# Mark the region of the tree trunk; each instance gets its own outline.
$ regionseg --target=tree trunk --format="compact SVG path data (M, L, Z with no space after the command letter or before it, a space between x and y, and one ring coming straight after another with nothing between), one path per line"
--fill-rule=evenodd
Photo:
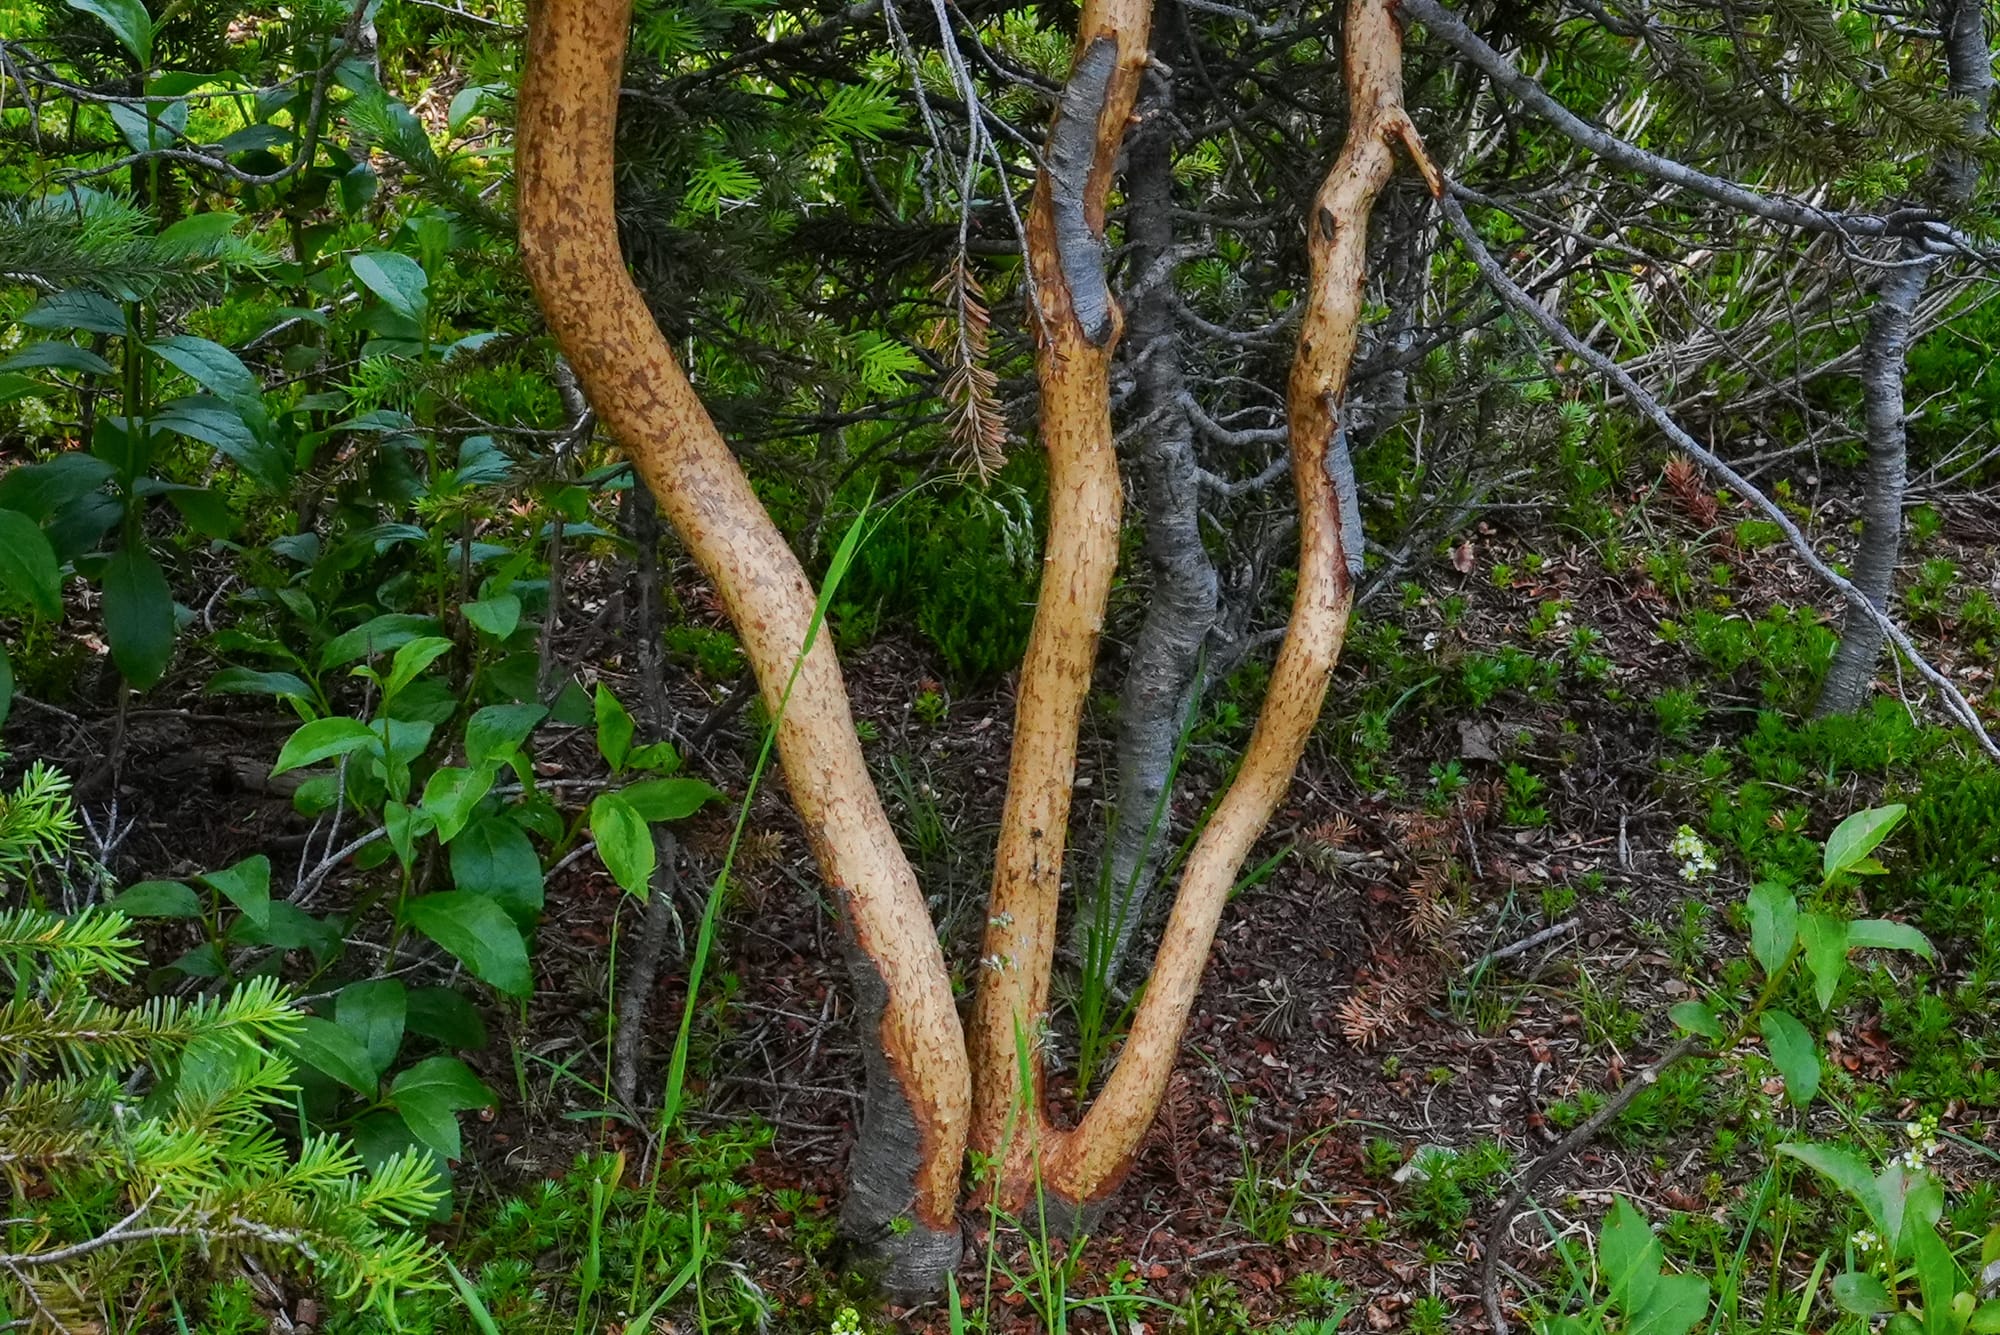
M1113 170L1146 59L1151 0L1085 0L1073 64L1048 136L1028 220L1029 265L1039 321L1036 355L1040 392L1040 432L1049 463L1049 510L1045 573L1019 682L1008 792L1003 808L976 1001L967 1040L975 1077L971 1147L996 1167L1003 1201L1024 1199L1048 1125L1042 1108L1040 1037L1045 1026L1080 725L1117 558L1122 493L1111 426L1109 372L1123 317L1108 288L1103 249L1105 207Z
M1132 139L1127 164L1128 241L1137 288L1129 299L1128 361L1137 374L1131 409L1139 422L1131 455L1145 534L1148 602L1125 672L1115 743L1118 773L1099 884L1079 899L1077 930L1086 969L1110 988L1116 987L1157 875L1160 853L1169 836L1168 790L1187 716L1199 692L1203 649L1217 623L1220 583L1200 530L1200 472L1191 420L1185 408L1180 326L1172 300L1171 255L1174 245L1170 74L1156 67L1144 122Z
M1904 387L1908 348L1916 309L1940 260L1913 241L1900 247L1899 267L1889 270L1879 283L1863 340L1861 377L1867 454L1862 533L1851 579L1874 607L1887 611L1894 596L1908 471ZM1972 139L1984 139L1993 82L1991 55L1982 0L1944 0L1935 9L1946 52L1948 93L1967 104L1966 131ZM1884 639L1880 623L1850 609L1844 620L1841 640L1815 708L1819 716L1851 712L1867 701ZM1972 153L1954 152L1941 156L1933 198L1946 214L1961 210L1971 201L1978 182L1978 160Z
M624 266L614 217L613 148L630 0L537 0L530 12L516 148L520 244L525 269L550 328L589 399L724 602L776 723L778 753L790 794L842 914L852 953L863 1047L871 1053L868 1087L843 1224L886 1262L885 1283L896 1289L932 1288L957 1258L961 1241L955 1213L970 1097L964 1042L927 906L866 769L839 667L827 636L809 634L816 602L812 587L689 383Z

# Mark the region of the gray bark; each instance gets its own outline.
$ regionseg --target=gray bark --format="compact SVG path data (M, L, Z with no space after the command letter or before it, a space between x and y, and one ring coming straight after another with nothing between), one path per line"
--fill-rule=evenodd
M647 1019L669 928L675 921L677 839L663 824L652 827L656 853L656 867L638 938L622 971L613 1054L612 1085L614 1095L628 1107L637 1108L639 1068Z
M1940 258L1908 239L1900 247L1901 266L1887 272L1878 286L1863 341L1861 378L1867 455L1862 534L1853 569L1853 582L1874 608L1886 612L1894 593L1908 472L1904 382L1914 314ZM1991 55L1981 0L1941 0L1937 24L1945 38L1949 92L1965 103L1968 138L1984 138L1993 81ZM1816 707L1818 715L1849 713L1866 703L1884 639L1879 619L1850 610ZM1978 163L1970 152L1950 152L1939 163L1934 199L1943 212L1957 211L1970 202L1977 185Z
M1154 67L1143 124L1130 141L1127 160L1128 236L1136 282L1130 297L1125 347L1136 372L1131 411L1143 425L1129 447L1144 530L1149 602L1125 672L1115 745L1119 774L1098 886L1082 898L1076 929L1087 968L1103 970L1102 977L1114 987L1155 881L1162 849L1169 841L1168 789L1186 717L1201 685L1203 647L1217 623L1219 580L1200 533L1200 477L1193 426L1184 405L1187 392L1170 274L1154 271L1167 263L1174 246L1170 109L1171 88L1163 69Z

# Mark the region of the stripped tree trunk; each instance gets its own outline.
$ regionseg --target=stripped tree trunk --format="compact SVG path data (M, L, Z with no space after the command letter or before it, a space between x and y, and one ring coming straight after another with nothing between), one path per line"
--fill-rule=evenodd
M963 1037L927 906L866 768L837 661L826 635L810 636L816 597L798 561L754 493L658 329L622 261L613 208L613 147L630 0L539 0L531 7L516 149L520 243L525 269L552 332L595 409L627 454L729 612L777 727L778 754L795 806L843 915L852 954L864 1048L870 1053L866 1101L843 1220L849 1231L886 1258L886 1282L897 1289L931 1286L956 1261L961 1241L955 1214L970 1095Z
M1242 863L1288 788L1320 710L1344 634L1362 554L1358 504L1341 421L1360 324L1366 276L1368 220L1374 200L1393 172L1392 144L1406 144L1435 190L1439 187L1401 102L1401 39L1390 0L1350 0L1344 36L1349 117L1345 145L1313 204L1307 227L1311 273L1297 352L1288 389L1289 440L1300 513L1300 574L1292 614L1260 715L1236 776L1193 847L1147 988L1124 1047L1104 1089L1074 1131L1058 1132L1041 1107L1040 1054L1032 1040L1006 1047L1004 1056L1026 1074L1008 1087L1012 1104L995 1108L993 1090L982 1089L974 1142L997 1126L1033 1143L1032 1176L1019 1172L1011 1157L998 1185L1003 1206L1022 1208L1038 1183L1041 1217L1053 1228L1086 1221L1125 1177L1164 1093L1223 908ZM1046 998L1046 983L1015 982L1010 968L983 977L981 1002L1012 1001L1011 1028L1031 1036L1044 1017L1021 1005ZM983 1084L1001 1055L988 1047L996 1035L973 1034ZM1045 976L1047 955L1034 962Z
M1897 267L1889 270L1879 282L1864 334L1861 374L1867 456L1862 534L1853 569L1852 580L1876 609L1888 610L1894 593L1908 471L1904 387L1908 348L1916 309L1941 258L1911 240L1901 245ZM1934 7L1944 39L1950 95L1965 102L1968 138L1984 139L1993 84L1992 63L1983 0L1943 0ZM1815 711L1821 715L1851 712L1867 701L1884 638L1880 623L1851 609L1844 620L1841 642L1824 681ZM1940 162L1933 199L1946 214L1961 210L1971 201L1978 182L1978 160L1971 152L1952 152Z
M1028 222L1028 257L1040 319L1036 349L1040 396L1040 433L1049 464L1048 536L1040 598L1019 680L1013 747L982 954L982 971L967 1041L975 1077L971 1145L997 1168L1002 1201L1024 1200L1047 1125L1042 1109L1040 1035L1045 1025L1080 725L1117 558L1122 495L1111 425L1109 371L1123 321L1105 274L1104 221L1115 156L1122 142L1147 56L1151 0L1085 0L1073 64L1048 136Z
M1086 967L1110 985L1117 983L1157 876L1160 853L1169 836L1168 787L1188 712L1200 690L1204 647L1218 623L1220 580L1201 535L1200 476L1193 426L1182 397L1187 393L1171 273L1174 239L1170 73L1156 66L1143 122L1128 151L1126 190L1131 271L1135 277L1127 339L1128 363L1135 371L1132 463L1143 523L1148 602L1125 669L1114 749L1118 768L1100 882L1079 899L1077 931Z

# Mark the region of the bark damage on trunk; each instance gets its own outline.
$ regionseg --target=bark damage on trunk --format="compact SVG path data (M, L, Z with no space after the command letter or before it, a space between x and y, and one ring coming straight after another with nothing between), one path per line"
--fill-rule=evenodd
M1109 371L1123 321L1104 272L1103 235L1112 174L1147 58L1151 0L1085 0L1071 74L1052 124L1028 219L1028 253L1039 317L1036 357L1040 389L1040 433L1049 463L1048 535L1041 592L1017 691L1015 731L975 1004L967 1039L976 1082L971 1147L997 1165L999 1198L1012 1207L1024 1200L1049 1125L1043 1111L1039 1049L1047 1012L1079 730L1118 554L1122 496L1111 422Z
M614 218L613 154L620 80L630 15L630 0L537 0L530 10L516 149L520 245L526 272L552 332L591 402L724 602L778 729L777 750L791 796L850 934L863 1048L871 1053L866 1101L843 1223L886 1263L885 1283L898 1290L932 1286L958 1255L957 1197L971 1098L963 1035L927 906L866 768L840 670L827 634L808 638L817 599L803 569L755 494L660 332L624 265Z
M1861 380L1867 461L1862 509L1863 528L1854 563L1853 582L1875 608L1887 611L1894 595L1908 474L1904 384L1908 351L1918 306L1942 258L1915 241L1906 241L1898 248L1897 265L1879 281L1863 338ZM1965 131L1969 141L1983 140L1989 132L1988 115L1994 83L1984 0L1943 0L1934 7L1945 50L1948 94L1966 104ZM1867 702L1884 638L1880 623L1856 610L1846 616L1838 649L1824 681L1815 711L1820 715L1852 712ZM1931 199L1947 217L1963 210L1972 200L1978 184L1979 160L1971 151L1941 154Z
M1401 36L1389 0L1350 0L1345 36L1349 123L1344 147L1315 200L1308 221L1310 281L1300 340L1288 388L1289 439L1300 512L1300 572L1293 610L1256 726L1238 772L1188 860L1143 1001L1107 1085L1074 1130L1056 1131L1043 1112L1037 1033L1043 1024L1062 836L1074 759L1075 716L1088 680L1088 659L1060 684L1071 704L1059 740L1028 737L1030 673L1024 673L1009 815L1054 816L1003 826L988 962L973 1050L981 1084L973 1144L1008 1151L998 1188L1003 1205L1021 1209L1037 1184L1036 1206L1051 1226L1082 1224L1123 1179L1160 1104L1230 887L1289 784L1320 711L1345 630L1361 559L1359 507L1341 419L1360 326L1367 273L1368 221L1375 199L1394 173L1394 145L1405 145L1435 192L1439 187L1401 102ZM1087 629L1075 641L1090 648L1104 595L1092 586ZM1044 373L1044 431L1072 423L1050 420L1051 372L1073 368L1079 357ZM1109 461L1107 420L1091 443ZM1067 462L1056 451L1074 439L1051 436L1052 465ZM1021 951L1016 959L992 959L994 949ZM1023 910L1035 915L1031 931L1022 932ZM1045 587L1041 616L1053 605Z

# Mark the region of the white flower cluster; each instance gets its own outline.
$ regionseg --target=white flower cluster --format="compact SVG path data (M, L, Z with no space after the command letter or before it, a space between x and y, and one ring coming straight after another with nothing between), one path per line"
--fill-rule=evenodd
M1670 854L1681 862L1679 874L1682 880L1692 883L1715 871L1717 864L1710 849L1690 826L1682 824L1668 847Z
M1923 1169L1929 1159L1935 1155L1939 1148L1939 1124L1936 1115L1926 1115L1921 1120L1905 1124L1904 1131L1912 1144L1899 1158L1905 1168L1914 1171Z

